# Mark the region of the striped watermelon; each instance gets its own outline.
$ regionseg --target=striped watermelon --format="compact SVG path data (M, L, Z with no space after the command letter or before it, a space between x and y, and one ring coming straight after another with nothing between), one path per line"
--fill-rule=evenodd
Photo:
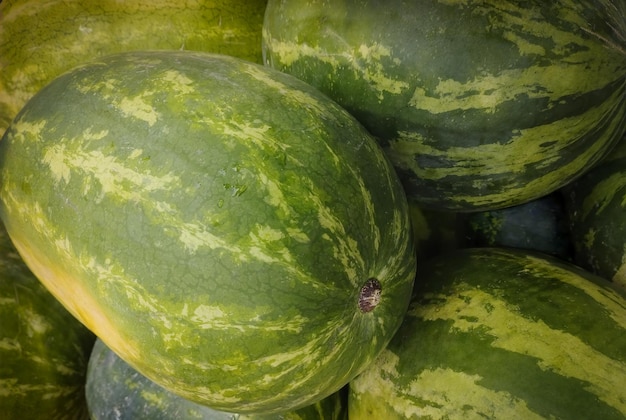
M88 416L84 390L89 355L95 339L92 333L81 324L51 295L28 269L13 246L3 226L0 226L0 418L7 420L86 420Z
M593 272L626 288L626 219L624 210L626 190L626 136L619 144L612 155L583 176L562 190L569 221L569 228L574 248L574 259L576 263Z
M349 404L349 419L487 419L625 419L626 412L626 294L612 287L610 283L575 266L553 257L529 251L498 248L471 248L436 257L419 266L416 292L403 323L389 346L369 368L350 383Z
M233 57L183 51L146 51L109 56L60 76L30 100L0 141L0 213L16 246L30 268L65 306L135 370L178 395L223 411L269 413L300 408L338 391L384 348L400 324L406 310L414 278L416 262L407 201L397 175L373 137L355 119L328 98L294 77Z
M170 420L175 419L190 420L194 419L217 420L347 420L346 388L316 403L291 412L263 415L241 415L216 410L184 399L162 388L139 373L122 360L101 341L97 340L92 351L87 371L86 396L91 420L122 419Z
M0 136L27 100L54 77L83 62L111 53L142 49L176 49L199 50L227 54L261 63L261 32L266 0L188 0L184 1L156 0L113 1L107 0L5 0L0 3Z
M610 0L508 1L494 0L469 2L460 0L376 1L269 0L263 30L265 64L301 78L330 96L360 120L381 142L401 176L410 199L435 210L465 211L488 210L520 204L555 191L599 161L623 134L626 120L626 2Z

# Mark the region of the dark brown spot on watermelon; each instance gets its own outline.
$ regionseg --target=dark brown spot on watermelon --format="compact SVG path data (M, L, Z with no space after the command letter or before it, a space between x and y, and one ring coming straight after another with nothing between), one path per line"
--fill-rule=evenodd
M382 286L379 281L375 278L369 278L363 286L360 293L358 302L359 308L361 312L366 313L372 311L379 304L381 297L382 290Z

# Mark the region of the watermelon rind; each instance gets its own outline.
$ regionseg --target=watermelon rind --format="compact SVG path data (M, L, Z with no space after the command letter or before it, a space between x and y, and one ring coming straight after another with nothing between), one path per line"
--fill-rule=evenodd
M68 312L28 269L12 244L3 225L0 225L0 418L8 420L26 419L31 420L87 420L88 415L84 390L89 355L95 339L94 335Z
M521 204L558 190L605 157L626 129L626 20L626 2L609 0L509 1L494 0L477 2L437 0L415 2L379 1L269 0L263 26L263 54L266 65L307 81L347 109L379 139L400 175L409 197L425 208L442 211L471 211L490 210Z
M192 402L174 394L156 384L132 368L98 339L95 344L89 360L85 390L86 397L91 420L114 420L127 419L140 420L193 419L216 420L347 420L347 405L345 400L346 394L344 389L316 403L292 412L264 415L243 415L225 412Z
M626 381L626 293L605 280L574 265L547 254L512 248L467 248L436 257L420 264L416 281L416 291L404 321L393 340L370 367L350 383L349 416L350 420L371 419L623 419L626 415L626 396L623 385Z
M266 0L188 0L184 1L154 0L110 1L94 0L6 0L0 3L0 136L28 99L55 77L79 64L110 54L126 51L153 49L195 50L225 54L260 63L262 59L261 46L261 32Z
M561 190L564 199L569 230L574 251L574 261L581 266L617 284L626 289L626 218L624 214L624 207L626 191L626 136L620 142L611 155L585 174Z
M345 110L303 81L257 64L229 56L187 51L141 51L108 56L65 73L36 94L21 111L0 142L0 214L14 243L29 267L70 312L76 316L128 364L158 384L190 400L224 411L261 414L299 409L337 391L374 359L392 337L406 312L415 275L416 259L406 197L396 173L374 138Z

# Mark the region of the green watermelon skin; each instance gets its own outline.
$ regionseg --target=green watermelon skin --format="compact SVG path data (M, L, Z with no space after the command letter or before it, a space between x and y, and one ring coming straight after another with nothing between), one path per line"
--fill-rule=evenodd
M626 397L623 386L626 381L626 295L603 279L555 257L520 249L488 248L468 248L434 258L420 264L416 281L416 292L403 323L389 346L370 367L350 383L349 419L455 419L459 418L518 419L623 419L626 415Z
M88 359L95 338L91 332L81 324L50 294L25 265L12 244L4 227L0 225L0 411L2 419L55 420L86 420L88 416L84 390Z
M100 339L95 344L89 360L85 392L91 420L125 419L134 420L185 419L230 420L347 420L347 406L343 390L332 395L313 405L291 412L269 415L242 415L215 410L209 407L200 405L180 397L159 386L132 368L107 347Z
M384 348L401 322L409 302L416 266L407 200L397 175L375 140L350 114L308 85L288 75L233 57L184 51L149 51L114 55L61 76L38 93L20 113L0 143L0 213L13 240L29 267L64 305L133 368L160 385L188 399L223 411L263 414L302 408L339 390Z
M608 153L624 132L626 56L624 50L626 5L608 0L514 1L486 1L478 2L433 0L416 2L344 1L328 2L320 0L268 1L263 30L263 51L265 64L303 79L331 97L355 116L382 144L402 178L410 200L415 200L421 207L442 211L486 211L520 204L554 192L586 171Z
M624 215L624 209L626 189L626 138L623 138L611 155L584 175L562 189L568 218L568 225L574 250L574 259L577 264L593 272L626 288L626 219Z
M134 50L155 49L197 50L225 54L260 63L262 59L261 44L261 32L266 0L189 0L182 2L166 0L140 0L126 1L94 0L6 0L0 3L0 136L29 98L58 75L80 64L108 54Z

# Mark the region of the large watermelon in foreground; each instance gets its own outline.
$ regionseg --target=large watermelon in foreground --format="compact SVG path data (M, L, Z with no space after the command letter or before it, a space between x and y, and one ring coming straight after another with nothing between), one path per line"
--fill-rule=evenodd
M89 356L95 339L92 333L75 319L45 288L28 269L11 243L4 226L0 226L0 418L7 420L27 419L32 420L86 420L88 416L84 390Z
M28 99L55 77L79 64L108 54L143 49L183 49L226 54L261 63L261 32L266 0L134 0L130 1L94 0L5 0L0 3L0 136Z
M539 419L625 419L626 412L626 294L612 287L610 283L577 267L547 255L520 250L492 248L474 248L436 257L420 265L416 282L416 293L401 328L387 348L373 364L350 384L349 414L350 420L371 419Z
M360 120L381 141L403 180L409 197L425 208L456 211L487 210L521 204L559 189L603 157L624 132L626 108L625 2L606 0L521 1L517 0L467 1L463 0L379 1L269 0L263 30L265 64L301 78L326 93Z
M223 411L269 413L305 406L342 388L384 348L400 324L408 304L416 264L407 201L396 174L373 137L344 110L302 81L263 66L226 56L177 51L145 52L109 56L59 77L35 96L25 107L0 141L0 215L24 260L60 301L128 364L163 387L189 399Z

